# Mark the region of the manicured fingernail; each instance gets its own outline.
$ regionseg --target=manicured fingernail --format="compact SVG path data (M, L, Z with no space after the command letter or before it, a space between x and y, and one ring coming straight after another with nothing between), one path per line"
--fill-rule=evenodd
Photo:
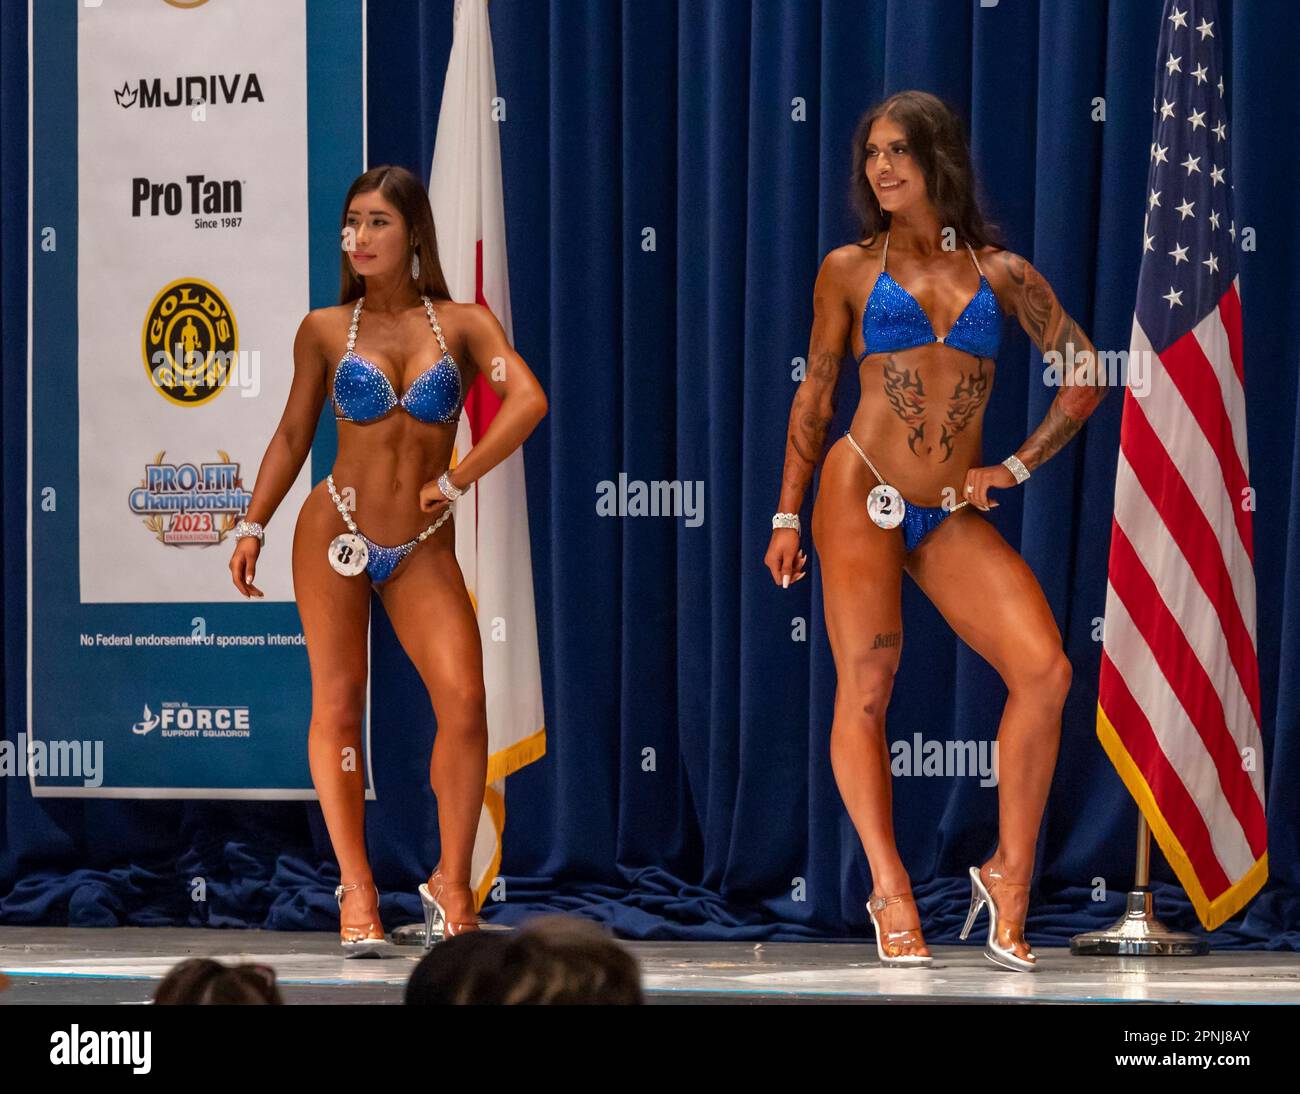
M783 575L783 579L782 584L783 588L788 588L790 582L790 578L788 574Z

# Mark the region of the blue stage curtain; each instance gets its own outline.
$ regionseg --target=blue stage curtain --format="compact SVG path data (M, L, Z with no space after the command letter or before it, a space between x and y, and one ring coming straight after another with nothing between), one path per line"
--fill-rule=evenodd
M490 5L498 77L516 343L549 392L551 414L525 448L549 753L507 782L506 901L486 905L486 917L511 924L540 909L583 912L634 938L863 939L869 875L832 778L827 749L835 685L813 548L809 580L782 594L761 566L779 487L794 359L807 353L813 280L824 253L856 237L848 199L851 130L861 112L886 93L917 87L945 96L968 122L987 212L1102 348L1128 348L1138 266L1161 3L1084 0L973 2L739 0L496 0ZM1212 936L1217 945L1300 946L1300 753L1300 439L1296 431L1300 161L1294 151L1300 102L1300 26L1288 0L1220 2L1238 225L1254 227L1259 247L1240 256L1245 339L1269 820L1270 884L1245 912ZM334 928L332 857L315 804L32 801L24 782L0 780L6 830L0 866L0 922ZM1040 576L1075 667L1056 778L1044 823L1029 938L1043 944L1116 919L1132 876L1136 810L1094 737L1099 650L1093 622L1103 611L1121 396L1113 392L1078 438L990 517ZM3 7L3 349L6 729L12 738L24 724L26 11ZM437 836L426 774L432 721L421 685L378 608L373 656L377 801L369 806L369 840L388 925L418 917L414 887L435 861ZM369 162L405 164L427 178L451 28L451 0L369 2ZM965 873L996 841L996 791L976 779L896 778L895 827L931 943L954 942L966 897ZM888 721L892 740L993 737L1005 694L998 676L956 638L911 582L904 583L904 653ZM1030 341L1008 321L985 432L986 462L1016 449L1052 399ZM704 520L596 515L597 484L620 477L704 483ZM1170 925L1195 928L1190 906L1157 852L1158 909ZM858 390L846 367L832 437L846 427ZM208 878L206 906L188 900L187 879ZM806 620L807 641L793 641L794 616Z

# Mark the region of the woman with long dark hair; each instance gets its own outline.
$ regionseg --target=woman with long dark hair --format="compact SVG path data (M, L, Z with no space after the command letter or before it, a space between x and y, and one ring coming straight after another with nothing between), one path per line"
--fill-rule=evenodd
M985 954L996 963L1023 972L1037 967L1023 933L1037 838L1058 751L1061 715L1072 674L1052 612L1030 568L980 513L1000 504L989 493L1021 484L1078 431L1104 395L1093 346L1031 263L1001 247L979 210L967 139L952 109L931 94L909 90L890 97L862 116L853 140L853 186L863 237L826 255L816 281L807 377L798 388L790 416L781 494L765 561L776 583L785 587L805 576L797 513L825 443L838 371L848 349L859 364L861 398L849 430L827 453L811 523L821 562L826 621L838 678L830 754L838 787L867 854L874 887L867 907L882 964L925 965L931 961L893 834L891 780L884 720L902 647L901 581L906 570L960 637L998 671L1009 691L998 732L999 842L990 859L970 872L972 896L963 939L985 904L990 916ZM992 386L1003 316L1014 315L1043 354L1060 353L1063 383L1044 420L1015 453L986 467L982 457L982 421Z
M331 474L311 491L299 513L292 550L293 581L312 674L312 711L308 742L310 769L339 865L340 942L348 956L373 955L386 947L364 837L364 780L360 758L372 587L427 688L438 724L429 773L437 802L442 855L427 883L419 887L428 938L478 929L469 873L487 766L487 731L480 637L476 616L455 555L451 505L463 491L520 446L547 412L546 396L489 308L451 301L440 264L430 203L420 180L402 167L377 166L355 179L343 205L340 305L312 310L299 326L294 346L294 377L283 417L266 451L230 564L234 584L246 596L262 596L252 580L267 525L308 456L324 401L329 397L338 423L338 453ZM476 369L503 401L500 409L470 452L450 468L458 418Z

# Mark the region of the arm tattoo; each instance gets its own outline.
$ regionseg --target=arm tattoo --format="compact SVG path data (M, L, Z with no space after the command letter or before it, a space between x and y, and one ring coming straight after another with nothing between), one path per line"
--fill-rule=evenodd
M787 456L783 476L783 484L801 498L823 451L827 432L834 413L834 392L840 364L839 355L827 350L811 362L807 380L797 391L791 413L788 432Z
M912 370L898 368L895 355L890 353L883 367L884 390L894 412L909 428L908 445L914 455L920 455L917 445L924 439L925 394L918 368L913 376Z
M1079 430L1106 394L1105 378L1098 364L1096 349L1080 326L1065 312L1047 281L1021 256L1005 252L1000 255L1021 324L1044 356L1055 353L1054 360L1060 362L1060 390L1052 402L1045 418L1016 454L1029 470L1034 470L1063 447Z

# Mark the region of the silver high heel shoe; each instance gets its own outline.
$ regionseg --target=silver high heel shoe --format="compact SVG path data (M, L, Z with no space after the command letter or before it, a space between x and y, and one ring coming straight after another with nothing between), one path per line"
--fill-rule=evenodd
M417 891L420 897L424 914L426 936L424 948L429 949L437 942L464 933L468 930L479 930L479 922L476 915L471 921L449 920L441 901L445 889L440 870L437 868L427 883L420 884Z
M364 929L356 927L340 927L340 943L346 958L381 956L392 948L387 940L379 923L372 921ZM373 884L368 882L338 885L335 890L336 899L341 913L342 900L345 893L356 889L374 888Z
M980 909L987 903L989 910L989 930L984 954L993 963L1014 971L1033 972L1037 970L1036 959L1030 950L1029 960L1021 957L1011 948L1003 947L998 938L999 915L997 906L983 880L977 867L970 867L969 872L972 883L971 903L965 924L960 934L962 941L967 938ZM1028 884L1007 881L1004 876L991 869L989 876L995 880L995 888L1017 887L1028 889Z
M895 955L887 954L882 944L880 926L875 913L884 909L887 905L913 899L911 891L886 897L871 896L866 907L875 932L878 957L882 965L892 967L924 967L932 965L934 959L930 956L917 954L903 954ZM911 928L903 930L886 932L885 944L892 947L910 942L923 942L918 928Z

